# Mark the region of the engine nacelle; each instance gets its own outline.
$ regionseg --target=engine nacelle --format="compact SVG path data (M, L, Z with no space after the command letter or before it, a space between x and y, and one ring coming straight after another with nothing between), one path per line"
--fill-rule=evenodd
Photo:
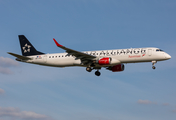
M121 62L119 60L109 57L105 57L100 59L96 62L100 65L108 65L113 64L111 65L115 64L119 64Z
M108 67L107 69L113 72L117 72L124 71L125 66L123 65L125 64L119 64L117 65Z
M99 61L98 59L98 64L101 65L109 65L111 62L111 58L107 57L103 58L102 57Z

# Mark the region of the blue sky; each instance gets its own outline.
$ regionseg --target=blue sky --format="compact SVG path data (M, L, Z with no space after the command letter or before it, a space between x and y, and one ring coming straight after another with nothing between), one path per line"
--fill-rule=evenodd
M136 120L175 120L176 116L176 59L175 49L176 47L176 1L172 0L162 0L134 1L128 0L124 1L110 0L47 0L0 0L0 91L0 120L71 120ZM14 57L7 54L7 52L13 52L21 55L18 36L24 34L36 48L38 50L45 53L54 53L65 52L54 45L52 38L55 38L59 43L76 50L81 51L97 50L114 49L144 47L157 47L162 49L173 57L170 60L156 63L156 70L153 71L151 63L125 64L125 71L119 73L115 73L102 69L100 77L95 76L93 72L91 73L86 72L85 68L76 67L70 68L57 68L47 67L16 62Z

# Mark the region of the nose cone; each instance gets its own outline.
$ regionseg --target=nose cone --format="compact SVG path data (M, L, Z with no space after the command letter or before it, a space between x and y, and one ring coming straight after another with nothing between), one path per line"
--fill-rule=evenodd
M166 59L170 59L171 57L169 54L165 53L165 55Z

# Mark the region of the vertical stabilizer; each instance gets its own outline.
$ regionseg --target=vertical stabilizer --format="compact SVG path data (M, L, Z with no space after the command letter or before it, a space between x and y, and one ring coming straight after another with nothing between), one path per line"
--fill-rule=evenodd
M38 55L44 54L44 53L37 51L34 47L28 40L24 35L19 35L19 37L18 35L21 47L22 55L25 56Z

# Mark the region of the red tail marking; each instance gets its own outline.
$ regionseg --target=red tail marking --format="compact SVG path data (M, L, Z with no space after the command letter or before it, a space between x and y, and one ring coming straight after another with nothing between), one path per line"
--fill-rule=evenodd
M55 43L58 47L62 47L62 45L60 45L53 37L53 39Z

